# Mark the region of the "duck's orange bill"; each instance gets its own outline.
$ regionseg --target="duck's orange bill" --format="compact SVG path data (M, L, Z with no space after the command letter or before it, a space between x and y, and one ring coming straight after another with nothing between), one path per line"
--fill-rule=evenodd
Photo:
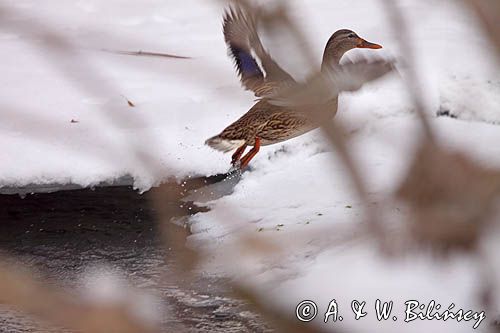
M381 45L369 42L365 40L360 38L360 41L357 47L360 48L378 49L381 49L382 47Z

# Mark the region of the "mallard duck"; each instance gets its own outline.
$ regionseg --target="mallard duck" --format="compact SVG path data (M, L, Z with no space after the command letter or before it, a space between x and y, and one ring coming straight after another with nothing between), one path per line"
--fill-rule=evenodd
M274 99L281 92L295 86L300 87L293 77L279 66L265 50L257 33L254 18L243 7L233 7L225 11L223 23L223 32L230 56L234 59L235 65L242 84L245 89L253 91L260 100L244 115L226 128L219 134L209 139L205 143L215 149L226 153L236 149L232 157L231 163L241 169L246 168L251 159L257 154L261 146L275 144L301 135L320 126L319 122L312 120L303 110L289 105L277 103ZM340 60L347 51L356 48L380 49L382 46L367 41L348 29L335 31L328 41L325 48L320 72L325 72L339 65ZM327 100L322 104L330 110L329 119L336 114L338 105L338 93ZM247 154L243 156L247 146L254 146ZM261 67L253 56L254 54L260 61Z

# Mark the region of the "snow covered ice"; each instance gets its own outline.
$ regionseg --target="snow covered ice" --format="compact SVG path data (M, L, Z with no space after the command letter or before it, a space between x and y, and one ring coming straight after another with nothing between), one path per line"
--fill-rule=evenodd
M139 190L147 190L172 176L181 179L190 175L209 175L228 171L230 158L203 145L205 139L217 133L253 106L254 97L240 86L221 34L221 3L213 1L188 0L104 1L52 1L50 6L36 1L8 0L0 6L9 10L0 23L1 61L0 159L0 187L13 187L34 184L73 184L88 186L130 175ZM211 211L192 216L189 245L211 251L205 270L233 277L273 299L290 314L301 299L316 299L325 310L332 297L347 305L350 299L365 297L370 303L377 298L393 299L401 310L401 302L410 298L435 299L478 310L481 306L473 294L478 278L472 258L462 255L439 267L419 255L391 262L380 257L369 242L359 242L356 235L332 232L362 222L364 206L354 192L341 162L318 130L284 143L263 148L230 195L210 202ZM403 0L398 3L408 21L428 107L429 119L443 146L470 154L482 165L500 167L500 71L493 49L475 20L456 2ZM341 95L337 117L352 135L348 145L369 187L370 200L377 203L392 192L405 173L416 144L420 128L413 105L399 76L393 75L365 86L360 92ZM382 55L400 57L397 39L378 0L311 0L290 2L292 14L306 34L319 64L326 39L337 29L348 28L383 46ZM375 323L372 315L368 321L345 320L341 325L357 331L420 331L437 327L442 331L470 331L472 324L451 322ZM237 243L243 233L288 246L285 251L262 259ZM298 78L306 76L303 59L294 58L285 37L280 45L266 45L281 64ZM22 28L23 23L45 26L75 47L71 52L57 58L46 45L48 34ZM151 51L187 56L192 59L171 59L117 55L104 50ZM497 238L493 234L484 249L494 259ZM405 218L395 206L390 219ZM352 50L346 56L353 57L371 51ZM438 111L455 117L436 117ZM325 237L325 228L333 233ZM227 268L227 260L235 265Z

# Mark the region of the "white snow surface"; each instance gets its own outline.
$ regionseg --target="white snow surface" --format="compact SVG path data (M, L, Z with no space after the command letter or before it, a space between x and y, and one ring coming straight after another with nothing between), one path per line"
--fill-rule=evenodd
M208 175L227 171L230 158L203 145L205 139L217 133L253 106L253 96L241 89L221 35L221 2L190 0L180 2L171 0L107 0L51 1L49 5L38 1L4 0L0 8L9 10L0 23L1 61L0 159L0 186L55 183L71 183L87 186L132 174L137 188L145 190L172 176ZM349 231L363 221L364 208L337 156L317 130L284 143L263 148L232 194L209 203L213 210L192 217L190 245L210 250L210 271L228 275L249 286L292 315L300 299L316 299L322 314L331 298L338 301L346 320L322 327L360 332L415 331L470 332L473 322L415 321L407 324L402 321L403 301L413 298L425 302L434 299L446 308L452 301L458 308L482 310L477 295L478 263L464 254L439 263L420 253L396 260L383 259L371 241L347 241ZM456 1L397 1L407 18L432 125L444 147L465 152L485 166L500 167L500 72L492 47L475 20ZM373 203L383 203L403 177L416 145L420 127L412 104L398 75L393 75L365 86L360 92L342 95L337 117L352 135L348 143L350 152L359 163ZM319 63L325 42L336 29L350 28L363 37L384 46L378 55L399 57L398 41L378 0L299 0L289 2L293 14L308 38ZM280 43L268 44L276 59L300 79L307 72L285 37ZM47 35L38 26L34 33L24 29L22 23L44 24L76 47L71 53L60 56L44 46ZM399 321L378 322L372 312L374 299L394 300ZM242 235L258 241L270 241L286 248L263 258L241 244ZM126 56L103 52L102 49L163 52L193 57L185 60ZM498 237L492 232L483 250L492 260L492 272L498 274ZM353 321L349 303L352 299L367 300L367 320ZM396 204L386 216L397 226L406 217ZM460 119L434 116L445 109ZM376 51L353 50L349 57ZM483 321L479 330L486 331L489 325ZM129 108L124 95L137 106ZM321 315L313 322L321 326ZM486 313L490 321L496 314Z

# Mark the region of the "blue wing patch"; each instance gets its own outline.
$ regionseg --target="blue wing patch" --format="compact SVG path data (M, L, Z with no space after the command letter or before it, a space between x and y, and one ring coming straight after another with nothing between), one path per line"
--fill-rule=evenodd
M230 50L232 55L235 60L236 65L237 69L243 80L250 78L265 78L259 66L256 61L252 56L252 55L245 51L237 47L231 45Z

